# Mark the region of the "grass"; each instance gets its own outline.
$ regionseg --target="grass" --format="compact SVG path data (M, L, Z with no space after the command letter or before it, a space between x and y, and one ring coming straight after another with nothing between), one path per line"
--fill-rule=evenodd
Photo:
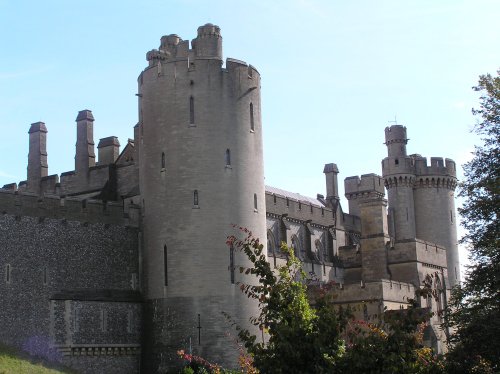
M58 364L48 363L42 359L33 357L10 347L0 344L0 374L70 374L74 374L75 372Z

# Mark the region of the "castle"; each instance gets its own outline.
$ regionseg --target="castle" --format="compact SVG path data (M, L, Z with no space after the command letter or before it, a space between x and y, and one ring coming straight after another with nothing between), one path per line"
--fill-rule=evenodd
M175 352L182 348L224 365L235 366L237 352L226 332L232 330L221 312L229 313L239 323L247 326L249 317L258 313L258 306L240 292L238 282L254 282L253 278L234 270L250 264L244 255L226 246L226 236L234 234L232 223L249 228L255 237L267 239L267 256L273 267L285 262L278 243L286 242L303 262L303 268L319 282L335 281L338 304L364 303L361 318L369 319L387 309L403 308L423 281L435 288L437 297L419 301L437 313L445 307L450 288L459 282L459 271L454 202L456 172L453 160L406 154L407 129L399 124L384 129L388 155L382 162L382 176L370 174L345 178L345 195L350 205L348 214L339 203L337 164L325 164L326 194L312 198L264 185L260 82L259 71L244 62L228 58L223 66L220 28L209 23L198 28L198 36L190 43L176 35L162 36L160 47L147 53L148 65L138 77L138 122L123 151L116 136L100 139L96 161L93 134L94 118L90 110L81 110L76 117L76 143L75 170L56 175L48 175L46 144L47 126L40 121L30 126L27 180L2 186L0 197L0 341L61 362L85 373L157 373L179 364ZM439 327L441 314L436 313L425 333L426 342L440 352L445 334Z

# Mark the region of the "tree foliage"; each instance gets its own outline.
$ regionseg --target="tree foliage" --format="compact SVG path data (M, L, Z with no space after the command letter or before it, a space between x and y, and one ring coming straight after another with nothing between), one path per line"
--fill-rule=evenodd
M243 251L253 264L252 268L240 268L241 272L256 275L259 284L240 284L241 289L248 297L258 300L260 307L260 314L252 319L252 323L266 333L267 341L263 341L248 330L236 326L239 332L239 337L252 357L254 366L262 373L298 373L302 374L315 373L417 373L421 374L442 373L442 369L431 350L422 346L422 326L429 318L429 314L413 303L409 309L385 312L383 322L377 325L355 320L349 308L345 309L340 308L332 303L334 296L328 284L321 287L315 286L314 292L307 292L307 281L300 262L294 255L293 251L283 244L281 248L286 256L286 263L273 271L263 252L263 246L247 229L242 229L245 233L243 240L235 237L228 238L228 245Z
M248 330L239 328L239 337L254 360L254 365L263 373L331 373L337 358L344 353L344 342L341 338L339 327L344 325L345 317L343 313L334 313L332 306L321 300L315 310L309 303L306 286L303 281L305 277L299 261L288 247L282 245L282 249L287 256L286 264L278 267L276 275L263 252L263 245L245 229L246 236L242 241L233 236L228 239L229 244L243 251L253 264L252 268L240 268L240 272L256 275L259 281L256 285L240 285L241 290L249 297L258 300L261 313L250 321L267 334L268 340L264 343Z
M475 147L472 160L464 165L465 180L460 184L459 196L465 199L464 205L459 211L462 217L462 225L468 232L461 241L469 246L471 264L468 268L466 281L454 290L445 324L455 331L450 338L451 348L448 360L451 366L455 365L454 372L473 372L477 368L485 373L489 364L491 370L500 371L500 232L498 219L500 207L499 201L500 179L500 70L496 76L482 75L474 90L481 93L479 109L473 109L473 113L480 118L473 131L481 136L483 144Z

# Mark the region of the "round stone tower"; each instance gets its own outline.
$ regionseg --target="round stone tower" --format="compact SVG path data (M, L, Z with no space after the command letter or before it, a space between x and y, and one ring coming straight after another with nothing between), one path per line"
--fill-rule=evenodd
M234 233L233 224L247 228L258 238L265 238L265 200L261 114L260 76L256 69L238 60L228 59L222 69L222 39L218 25L207 24L198 28L198 35L191 45L176 35L162 36L160 48L147 53L149 65L139 76L139 122L137 131L140 169L140 190L143 206L143 287L146 300L146 317L144 355L143 361L149 374L180 364L175 353L181 349L226 366L236 366L238 350L227 332L236 333L222 313L228 313L239 324L249 328L249 317L258 314L258 305L242 294L237 283L255 281L239 273L239 267L250 265L246 257L226 247L226 237Z
M449 159L444 160L438 157L431 157L431 165L427 166L427 159L417 154L408 156L406 150L407 138L406 127L398 125L385 128L385 143L388 149L388 156L382 162L383 176L388 193L390 234L397 240L412 239L416 238L437 244L446 248L447 263L449 286L452 287L460 282L460 277L454 196L454 191L457 184L455 162Z
M406 127L399 125L394 125L385 129L385 143L388 149L388 156L382 162L382 170L385 186L388 192L389 214L389 229L390 235L394 236L396 240L413 239L416 237L414 208L413 187L415 181L415 177L411 158L407 156L406 146L407 142Z
M460 273L458 251L454 194L457 183L455 161L432 156L429 166L426 158L417 156L415 160L415 171L416 177L414 193L416 228L416 234L418 238L438 244L446 248L449 286L453 287L460 282Z

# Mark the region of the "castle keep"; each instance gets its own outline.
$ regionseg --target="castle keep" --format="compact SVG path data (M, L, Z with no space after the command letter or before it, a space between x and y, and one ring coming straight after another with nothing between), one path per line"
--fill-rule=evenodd
M222 59L222 39L218 25L207 24L198 28L198 36L190 42L175 35L162 36L160 47L147 53L148 65L138 77L138 122L121 152L119 140L114 135L99 140L96 159L93 129L95 120L90 110L81 110L76 117L76 142L75 169L58 175L48 174L47 127L42 121L30 125L27 180L2 186L0 195L0 341L66 364L85 373L160 373L179 364L175 351L184 349L226 366L235 366L238 352L228 332L234 334L222 311L234 317L237 323L248 326L248 319L258 313L258 305L241 293L238 284L256 281L235 269L250 264L243 254L226 247L226 237L234 233L231 223L245 227L267 244L268 261L275 267L286 261L279 249L281 241L293 247L305 270L318 282L335 282L338 304L364 303L360 318L371 319L388 309L401 309L425 281L435 289L438 298L419 301L437 313L445 307L450 287L460 282L454 204L456 180L455 162L434 157L430 161L417 154L407 155L407 128L397 125L384 129L388 155L382 162L382 176L371 173L344 179L349 213L339 203L337 164L325 164L326 194L313 198L264 185L261 112L260 75L254 67L236 59ZM436 313L425 333L426 342L440 352L445 334L438 326L442 314Z

